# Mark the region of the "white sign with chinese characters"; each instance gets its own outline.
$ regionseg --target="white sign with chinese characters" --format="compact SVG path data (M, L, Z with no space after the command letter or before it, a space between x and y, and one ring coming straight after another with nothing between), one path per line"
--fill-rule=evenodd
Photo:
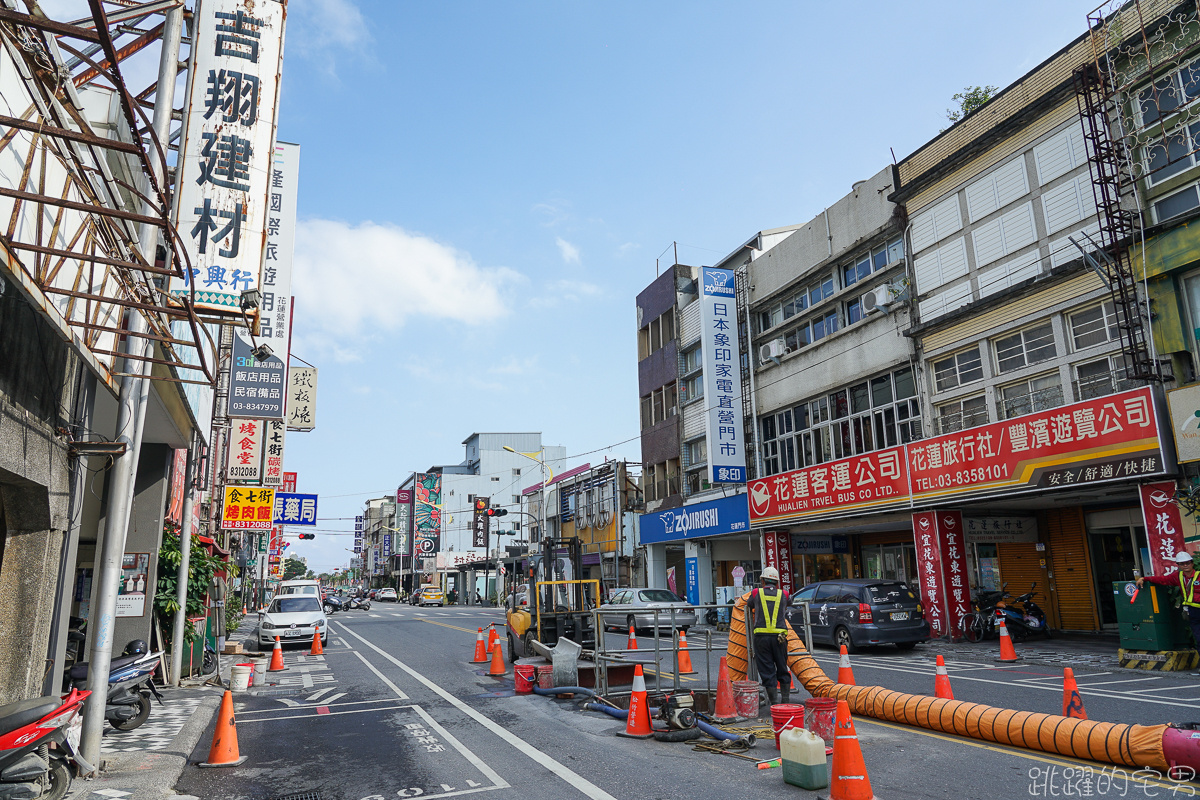
M963 524L966 542L971 544L1018 543L1036 542L1038 538L1037 523L1036 517L964 517Z
M259 483L262 478L262 448L265 428L263 420L231 420L226 469L227 480L236 483Z
M286 424L281 420L264 420L264 433L262 485L266 486L283 487L283 465Z
M262 303L260 317L260 339L267 340L276 352L284 353L290 350L292 260L295 232L300 146L295 144L276 143L272 160L266 219L266 241L262 265Z
M294 431L312 431L315 427L315 402L318 378L316 367L290 367L287 400L288 428Z
M700 308L707 452L709 481L714 484L746 483L746 469L734 280L734 271L725 269L700 267Z
M195 284L197 308L237 312L242 291L259 288L267 235L267 212L286 15L284 5L276 0L264 0L251 4L241 0L207 0L199 5L194 30L195 53L185 117L178 196L178 229L191 264L183 285L171 287L174 294L187 294Z

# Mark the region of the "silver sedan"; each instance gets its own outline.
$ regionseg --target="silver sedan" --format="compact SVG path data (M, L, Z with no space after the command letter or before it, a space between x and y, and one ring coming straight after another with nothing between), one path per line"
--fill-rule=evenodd
M657 628L669 630L676 628L686 631L695 624L697 619L694 607L666 589L645 588L641 589L617 589L608 602L600 606L604 627L626 630L631 626L638 630L650 630L656 627L655 609L657 612Z

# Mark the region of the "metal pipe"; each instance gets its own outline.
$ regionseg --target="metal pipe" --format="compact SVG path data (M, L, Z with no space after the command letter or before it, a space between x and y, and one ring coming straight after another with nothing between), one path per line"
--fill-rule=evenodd
M116 602L139 457L137 449L127 448L126 453L115 458L102 548L98 562L94 636L90 658L88 689L92 692L84 707L80 747L85 760L98 765L111 661ZM183 7L166 11L159 67L159 88L156 92L152 126L159 141L168 141L172 116L175 84L183 20ZM128 359L120 390L116 439L127 444L140 443L144 424L143 384L149 384L143 372L143 363L135 359ZM148 329L144 315L130 314L128 348L130 354L143 356L149 342L139 336ZM145 223L140 231L142 253L152 259L158 243L158 228ZM160 163L158 159L149 159L151 168L157 174Z
M180 533L180 545L181 555L177 573L177 597L178 607L175 613L172 632L172 646L170 679L172 686L179 686L182 669L184 630L186 616L187 594L190 570L191 528L191 517L193 512L194 498L193 486L196 463L196 445L194 437L186 460L184 492Z

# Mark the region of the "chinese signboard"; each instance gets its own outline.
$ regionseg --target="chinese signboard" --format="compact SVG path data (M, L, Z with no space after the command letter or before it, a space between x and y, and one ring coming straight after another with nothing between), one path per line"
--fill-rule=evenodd
M411 555L410 538L412 514L412 500L413 494L412 490L402 490L397 490L397 500L395 516L396 524L396 534L394 553L402 555Z
M273 489L236 486L226 486L225 490L221 529L230 529L269 530L272 526L272 514L275 493Z
M171 287L174 294L185 294L195 285L197 307L210 310L237 311L242 291L259 288L265 248L278 93L278 77L281 70L285 7L274 0L249 4L241 0L206 0L198 9L194 32L194 61L185 116L179 187L177 226L192 265L183 286Z
M182 526L182 513L186 483L187 449L175 449L171 474L170 497L167 515L168 519Z
M354 541L354 553L361 553L363 549L364 529L364 516L356 516L355 520Z
M1141 503L1153 575L1172 575L1178 571L1178 564L1172 561L1177 553L1185 550L1182 520L1179 507L1175 500L1176 485L1174 480L1140 485Z
M969 517L962 520L967 544L1021 543L1037 542L1038 538L1036 517Z
M1200 384L1195 384L1190 386L1173 390L1167 393L1170 415L1179 463L1188 463L1200 460Z
M646 544L696 538L748 531L750 522L745 498L739 494L728 498L640 515L640 542Z
M686 557L685 562L685 595L688 602L698 606L700 602L699 569L699 559L696 557Z
M895 447L756 480L749 484L750 515L755 522L771 522L779 520L802 520L875 512L893 506L907 506L910 500L903 447Z
M282 420L264 420L264 436L265 440L263 460L262 485L267 486L282 487L285 474L282 469L286 426ZM294 491L294 479L291 491Z
M315 427L315 403L317 387L317 369L310 367L291 367L289 371L288 398L288 427L296 431L312 431Z
M232 349L227 416L231 418L280 419L284 417L285 390L284 385L285 368L284 361L274 354L261 360L252 353L253 345L247 336L235 328Z
M317 522L317 507L318 495L277 492L273 508L274 524L279 525L295 525L315 527Z
M941 510L913 514L919 588L925 611L934 637L949 635L955 638L961 636L962 617L970 610L970 596L967 576L961 511Z
M415 553L422 556L431 556L440 550L440 542L442 511L441 507L442 503L441 475L437 473L417 473L416 478L413 514L414 518L414 541Z
M787 592L791 593L794 585L791 540L790 533L768 531L763 534L764 550L764 565L773 567L778 571L780 579L779 584L780 588Z
M291 306L290 300L293 247L295 232L298 178L299 144L276 143L271 166L266 225L266 242L262 264L262 297L259 338L270 341L274 349L285 354L290 350Z
M487 514L489 503L489 498L475 498L473 506L472 533L472 546L476 548L488 548L489 525L490 519Z
M262 476L262 446L265 427L262 420L248 420L231 420L228 445L226 470L227 478L231 481L246 483L259 483Z
M283 472L282 491L292 493L296 492L297 478L297 472Z
M707 410L705 416L709 481L713 484L724 483L744 483L746 479L745 453L737 335L737 321L733 270L701 267L700 307L704 392Z

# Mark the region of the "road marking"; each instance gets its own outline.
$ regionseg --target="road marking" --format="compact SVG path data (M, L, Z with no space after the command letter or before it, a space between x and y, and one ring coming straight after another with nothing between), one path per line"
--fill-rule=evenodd
M385 676L358 651L355 651L355 655L387 686L402 699L409 699L407 694L400 689Z
M348 649L352 649L345 640L339 637L337 640L340 646L347 647Z
M314 684L313 677L310 673L306 671L302 676L302 685L306 688L312 688Z
M307 702L313 702L321 699L322 697L330 692L334 691L334 687L330 687L322 690L304 699Z
M420 612L414 612L414 615L417 616L423 617L428 616L424 613Z
M371 617L377 618L381 617L381 615L372 613L368 613L368 616Z
M337 704L338 707L345 707L359 705L365 705L385 703L394 703L394 700L389 698L381 700L353 701ZM296 701L284 698L275 698L293 708L314 708L320 705L334 705L330 702L321 702L309 705L305 705ZM277 713L280 709L274 708L251 710L237 712L237 717L250 716L257 714Z
M595 800L616 800L616 798L516 735L511 731L468 705L426 677L344 625L339 623L351 635L420 682L433 692L487 729L499 738L558 776L586 796Z
M408 708L416 708L413 706L397 705L397 706L339 711L328 711L322 715L317 709L321 707L312 706L304 707L306 709L312 708L314 713L294 714L287 714L271 717L241 720L238 724L250 724L270 721L289 720L320 716L327 716L346 715L364 713L377 713L386 712Z
M1133 678L1128 678L1117 680L1092 682L1090 681L1085 682L1081 680L1077 681L1079 687L1083 687L1099 685L1133 683L1133 682L1156 681L1163 680L1158 675L1153 677Z
M427 619L423 619L422 621L429 623L473 634L477 634L477 631L433 620Z

